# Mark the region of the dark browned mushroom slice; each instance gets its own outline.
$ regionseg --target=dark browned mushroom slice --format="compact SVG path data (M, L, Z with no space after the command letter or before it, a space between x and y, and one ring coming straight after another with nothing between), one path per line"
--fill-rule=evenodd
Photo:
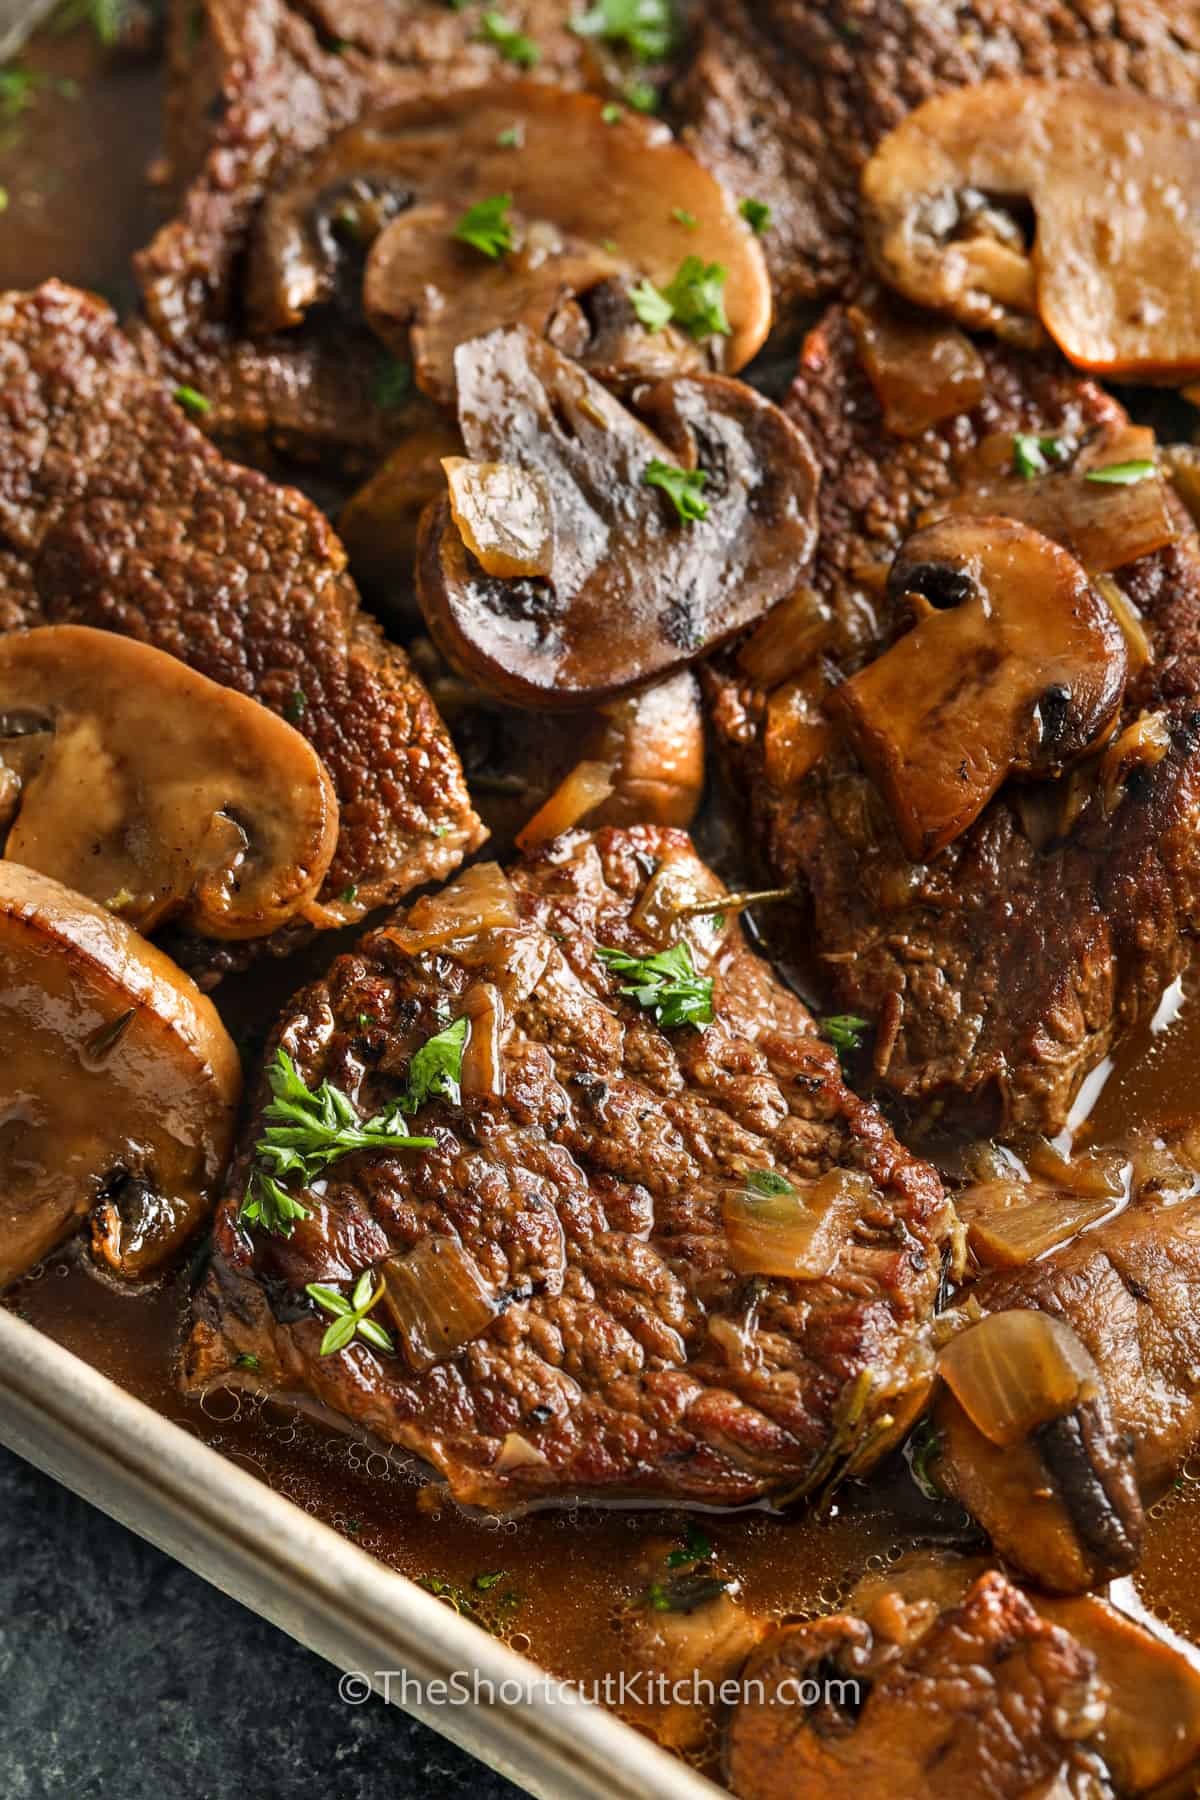
M6 856L64 881L148 932L174 917L201 935L240 940L273 932L313 904L331 862L337 838L338 806L330 778L314 749L298 731L255 701L198 673L173 656L127 637L82 626L45 626L0 638L0 777L9 776L7 806L0 806Z
M310 308L333 299L345 277L355 281L366 254L366 310L373 325L395 346L413 325L418 380L442 398L452 373L446 347L492 325L555 316L568 295L592 288L616 271L635 271L659 289L669 285L686 255L724 270L723 299L729 330L704 334L708 365L736 370L760 348L770 324L770 290L761 246L738 213L736 200L659 124L626 112L615 120L599 99L538 83L504 83L385 111L350 126L289 174L264 201L249 255L248 309L251 328L261 333L297 326ZM510 258L497 243L495 259L451 238L458 221L475 206L502 198L511 203L519 254ZM692 227L683 231L672 215L685 215Z
M919 530L904 545L889 576L889 592L897 602L907 598L917 623L888 650L832 692L826 703L887 800L906 851L916 860L933 856L967 828L1010 775L1054 776L1093 746L1111 728L1123 695L1129 666L1125 638L1111 608L1067 551L1024 524L997 517L953 517Z
M1200 370L1200 224L1193 199L1200 184L1200 112L1136 92L1061 82L995 81L955 89L918 107L886 138L864 169L862 187L867 244L879 272L908 298L1021 342L1033 341L1040 322L1071 360L1084 368L1127 378L1185 380ZM1033 210L1035 235L1028 244L1020 213Z
M228 1157L241 1083L240 1059L216 1012L188 977L124 922L49 877L0 860L0 1055L5 1071L5 1097L0 1112L0 1288L56 1247L90 1213L95 1251L119 1276L136 1277L161 1264L197 1224L210 1203Z
M584 370L524 328L513 328L462 345L457 354L460 430L487 493L511 492L515 512L484 503L471 511L469 548L448 501L431 506L421 525L417 591L431 633L448 659L471 679L516 705L588 706L695 660L753 621L794 588L810 557L814 538L815 465L805 441L779 410L743 384L712 376L679 378L650 389L641 406L659 432L636 417ZM702 503L686 518L667 494L646 482L656 466L690 485ZM529 542L528 575L511 577L513 540ZM458 519L466 515L456 492Z

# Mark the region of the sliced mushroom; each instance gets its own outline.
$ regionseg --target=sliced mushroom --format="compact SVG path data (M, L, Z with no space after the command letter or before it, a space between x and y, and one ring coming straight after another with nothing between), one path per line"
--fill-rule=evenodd
M1023 343L1035 339L1038 319L1070 360L1087 369L1128 378L1184 380L1200 370L1200 225L1193 200L1200 183L1200 112L1124 88L1024 80L988 82L956 89L919 106L885 139L863 171L862 188L868 248L881 275L909 298ZM1035 234L1028 244L1020 213L1032 206Z
M124 922L49 877L9 861L0 861L0 1058L6 1071L0 1117L0 1287L8 1284L58 1245L91 1213L94 1249L122 1277L140 1277L166 1260L206 1213L228 1157L242 1080L237 1052L213 1007L186 975Z
M256 937L277 929L313 902L334 854L339 813L330 778L315 751L297 731L258 703L210 680L164 652L113 633L64 624L0 638L0 761L21 785L13 797L5 853L108 906L145 932L173 917L202 935L228 939Z
M968 827L1010 775L1054 776L1103 738L1115 720L1128 674L1125 637L1110 607L1067 551L1029 527L1001 517L953 517L920 530L904 544L889 576L889 595L908 604L918 622L889 649L834 691L826 702L887 800L905 849L917 861L933 856Z
M432 394L443 396L452 376L448 350L487 327L524 319L541 329L572 294L582 294L618 270L636 272L657 286L667 286L686 253L727 270L724 298L731 333L708 339L710 365L737 370L761 347L770 323L770 290L761 246L738 215L736 201L660 124L626 112L616 121L600 99L541 83L507 82L381 112L346 129L288 175L264 202L250 252L249 313L253 330L267 332L299 325L309 308L333 298L343 269L366 250L365 305L371 324L394 346L405 342L411 325L418 381ZM453 226L473 205L507 195L520 241L516 255L490 258L452 239ZM685 235L671 219L674 212L696 221Z
M470 551L446 501L430 507L422 523L417 576L420 603L434 640L458 670L512 704L567 708L591 705L691 662L755 620L795 587L812 552L817 474L808 445L779 410L746 386L717 377L680 377L651 389L641 407L659 433L634 416L597 381L551 346L519 326L462 345L457 354L460 428L474 462L516 466L544 491L550 529L540 574L508 580L489 570L511 568L504 513L481 508L490 538L475 533ZM704 474L705 517L685 519L645 477L655 461Z

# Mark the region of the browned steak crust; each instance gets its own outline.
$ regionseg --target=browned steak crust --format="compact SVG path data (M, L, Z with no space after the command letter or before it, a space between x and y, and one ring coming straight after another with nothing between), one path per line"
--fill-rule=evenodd
M652 948L630 915L664 860L706 894L713 885L683 833L641 827L567 836L512 873L520 924L460 939L438 952L406 954L385 926L293 1002L277 1034L311 1087L328 1078L368 1114L398 1093L413 1052L484 980L504 997L503 1098L428 1103L415 1117L415 1129L437 1135L436 1150L350 1156L335 1164L290 1239L243 1231L237 1221L263 1095L216 1221L214 1260L195 1301L184 1380L192 1393L233 1378L282 1393L304 1393L434 1465L460 1501L499 1507L578 1494L734 1504L820 1479L856 1446L864 1462L905 1429L928 1387L927 1333L949 1222L937 1174L903 1150L877 1111L851 1093L803 1007L746 948L735 920L696 930L715 981L713 1024L664 1030L616 992L620 983L594 954L597 943L645 955ZM502 1308L483 1333L421 1374L363 1345L321 1358L324 1317L304 1296L307 1282L343 1283L431 1235L460 1237ZM862 1171L872 1184L830 1274L808 1281L736 1275L722 1222L722 1195L754 1169L777 1169L798 1185L831 1170ZM500 1452L512 1432L534 1453L510 1466Z
M364 0L175 0L171 17L171 89L167 106L175 178L186 185L176 214L136 261L146 319L130 325L142 357L201 390L212 404L205 426L220 439L306 458L333 453L370 467L412 424L404 408L380 404L380 376L389 359L358 314L318 317L296 330L253 341L243 331L239 278L248 231L265 190L283 172L367 110L526 72L480 38L480 8L454 9L439 1L366 5ZM577 81L587 44L564 26L574 9L568 0L533 0L522 9L522 27L541 51L535 75Z
M1200 6L1193 0L984 0L913 5L912 0L708 0L694 61L674 97L674 112L694 150L733 192L768 201L774 220L765 241L780 311L785 318L803 303L845 294L862 269L858 208L859 173L874 148L907 112L935 93L993 76L1017 74L1098 81L1194 100L1200 91Z
M362 907L399 896L419 883L448 874L482 838L455 753L437 710L401 650L389 645L359 604L342 548L322 515L301 495L222 459L156 379L147 376L104 303L54 281L32 293L0 296L0 631L66 621L117 630L174 654L211 678L252 696L295 723L311 740L329 768L341 806L341 833L321 898L335 901L352 884Z
M1163 707L1170 723L1171 751L1156 767L1139 770L1110 818L1094 793L1067 839L1038 850L1027 835L1010 785L953 845L925 865L908 860L878 795L846 750L834 750L797 788L775 789L765 774L765 696L727 663L708 677L714 717L734 778L748 796L756 842L775 875L811 895L815 938L837 1002L875 1023L875 1071L894 1091L926 1106L970 1096L1014 1125L1057 1130L1081 1081L1125 1025L1146 1012L1181 966L1197 917L1200 874L1200 704L1200 542L1181 513L1178 543L1119 572L1118 580L1144 614L1156 655L1126 698L1126 718ZM888 437L845 314L836 309L808 340L788 407L822 463L821 532L814 580L837 619L841 667L850 668L881 648L894 624L880 613L883 576L923 509L955 485L954 461L991 432L1026 430L1074 435L1123 416L1116 402L1056 364L989 347L987 393L979 408L907 442Z

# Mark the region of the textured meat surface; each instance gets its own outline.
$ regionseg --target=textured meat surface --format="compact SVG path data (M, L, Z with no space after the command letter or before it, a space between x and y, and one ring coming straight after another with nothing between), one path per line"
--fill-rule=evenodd
M360 907L398 896L420 883L447 874L481 838L456 755L436 709L402 652L389 644L359 605L342 549L325 520L301 495L222 459L156 379L148 378L102 302L56 282L34 292L0 297L0 630L67 621L116 630L168 652L286 717L310 738L330 771L341 806L341 833L322 898L334 901L352 884Z
M909 111L934 94L993 76L1011 75L1096 81L1194 101L1200 90L1200 6L1193 0L985 0L915 4L910 0L709 0L694 60L675 96L674 112L694 150L734 193L762 198L772 206L773 222L765 243L775 282L778 309L785 318L806 302L844 295L862 269L858 205L860 171L877 144Z
M857 1447L863 1462L904 1428L928 1387L926 1328L937 1290L948 1216L937 1175L902 1149L876 1110L853 1095L803 1007L746 948L735 920L692 929L714 980L714 1023L663 1030L617 991L620 983L594 954L597 943L645 955L653 948L630 917L657 867L704 895L719 890L682 833L642 827L568 836L513 872L520 923L463 937L439 951L405 955L390 925L370 936L292 1004L278 1035L310 1086L328 1078L368 1114L398 1093L414 1049L489 982L501 995L503 1094L428 1103L413 1119L438 1148L349 1156L331 1168L290 1238L244 1233L238 1221L256 1119L217 1218L214 1260L195 1301L184 1379L191 1392L239 1375L239 1357L258 1359L251 1382L313 1399L434 1465L459 1500L493 1507L586 1494L733 1504L819 1480ZM321 1358L324 1318L304 1295L307 1282L343 1284L431 1236L457 1237L478 1266L500 1311L478 1335L422 1373L365 1345ZM722 1196L758 1169L779 1170L798 1188L831 1170L857 1171L863 1194L829 1274L807 1281L737 1275L722 1222ZM511 1433L524 1441L521 1457L501 1456Z
M1110 817L1094 792L1067 838L1038 850L1026 834L1011 783L951 847L922 865L907 859L877 792L845 749L835 749L797 786L774 786L766 770L767 696L727 665L708 680L714 716L735 780L746 793L757 843L774 874L811 896L816 943L838 1003L875 1023L875 1073L895 1091L924 1107L966 1097L1011 1125L1058 1130L1081 1080L1127 1024L1146 1013L1182 965L1196 916L1200 866L1200 768L1197 764L1200 544L1181 513L1178 542L1119 571L1118 582L1143 611L1155 655L1126 698L1126 717L1163 709L1172 743L1165 760L1131 778ZM1052 362L987 348L987 394L979 407L905 442L888 437L845 313L835 309L808 339L788 407L814 447L823 471L816 586L833 611L840 665L850 669L883 647L894 622L881 614L883 584L892 559L925 508L957 487L956 462L991 433L1027 430L1077 437L1123 418L1117 403Z
M272 339L251 340L241 328L240 264L257 207L267 187L295 163L367 110L526 72L481 38L479 7L456 10L439 1L368 4L363 0L202 0L174 0L171 23L171 87L167 113L175 176L186 184L176 217L160 231L136 262L146 320L130 326L143 357L200 389L212 404L205 426L220 438L304 457L335 453L371 465L411 424L403 410L380 405L378 382L388 357L359 316L325 316ZM566 0L534 0L522 9L522 29L539 47L536 75L575 81L587 45L564 25L574 9Z

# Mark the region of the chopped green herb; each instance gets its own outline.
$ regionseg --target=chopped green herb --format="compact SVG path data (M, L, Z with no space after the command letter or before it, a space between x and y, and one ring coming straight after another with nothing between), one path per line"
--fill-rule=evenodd
M184 410L194 417L203 417L211 411L211 401L195 388L181 384L174 389L174 399Z
M463 1054L469 1027L469 1020L464 1016L429 1038L411 1059L405 1093L396 1105L405 1113L415 1111L429 1099L443 1097L452 1105L457 1105L461 1098L460 1082Z
M571 24L571 29L579 35L603 38L610 43L625 45L640 61L648 63L661 61L669 54L676 40L677 25L671 0L600 0Z
M619 990L621 994L632 999L661 1025L668 1028L688 1024L702 1026L712 1021L712 977L698 977L694 967L690 945L682 939L677 945L648 957L638 958L618 949L596 946L596 954L616 975L632 977L630 983Z
M118 42L128 9L128 0L62 0L54 15L53 24L55 30L65 32L81 26L90 26L102 45L110 48Z
M394 1346L389 1333L368 1316L385 1294L382 1280L375 1286L372 1269L368 1268L360 1274L349 1301L334 1289L319 1283L306 1284L305 1291L322 1309L334 1316L322 1339L319 1352L321 1356L333 1355L344 1349L358 1336L376 1348L391 1352Z
M698 225L698 220L695 214L685 208L677 207L672 208L670 215L673 221L680 224L686 228L692 230L696 229Z
M342 890L340 897L341 901L346 904L352 904L357 900L358 890L357 884L350 884Z
M501 12L492 10L482 15L480 35L481 40L494 44L504 58L524 68L532 68L541 60L541 50L534 40L526 35Z
M652 1611L690 1614L720 1596L730 1586L727 1580L697 1571L674 1576L664 1581L654 1581L645 1590L644 1603Z
M486 1592L497 1586L507 1575L507 1571L503 1570L493 1571L476 1574L473 1579L473 1584L476 1589Z
M795 1190L791 1182L773 1170L751 1170L743 1176L743 1187L752 1193L763 1196L780 1196L793 1194Z
M1016 471L1026 479L1034 479L1048 472L1050 464L1065 461L1066 447L1059 438L1051 434L1038 434L1016 433L1013 439L1013 461Z
M497 146L503 148L519 148L523 146L524 140L524 125L519 122L499 132L497 139Z
M704 519L709 512L708 504L701 496L701 491L709 478L704 470L686 471L654 458L643 473L643 484L659 488L668 495L681 521L690 522Z
M303 717L307 709L307 695L303 690L297 689L289 695L284 705L284 716L289 722L296 723Z
M647 82L635 80L629 83L623 90L623 97L627 105L634 110L644 114L652 114L657 110L659 99L658 91L653 85Z
M640 322L652 335L662 330L670 323L673 313L671 304L659 290L645 278L630 290L629 297Z
M693 1523L688 1522L684 1545L669 1553L666 1560L669 1568L687 1567L701 1561L711 1560L714 1555L713 1545L704 1533Z
M714 263L705 265L700 257L688 256L681 264L673 280L663 291L663 297L671 304L673 319L695 338L700 339L716 334L729 336L731 328L724 309L723 292L728 272L722 265Z
M455 228L454 237L476 249L490 258L496 259L512 249L513 241L508 216L512 203L511 194L501 194L481 201L464 213Z
M355 1535L359 1534L362 1529L362 1520L356 1516L347 1520L345 1526L346 1532Z
M820 1021L822 1033L829 1042L833 1044L840 1054L856 1050L861 1047L862 1035L869 1027L869 1020L852 1014L829 1016Z
M926 1499L937 1500L944 1497L930 1472L930 1464L936 1462L940 1456L942 1447L941 1437L928 1420L922 1420L911 1435L905 1447L904 1454L914 1481Z
M363 1011L360 1011L357 1016L357 1023L360 1030L366 1030L372 1028L376 1022L370 1015Z
M744 198L739 205L739 214L750 226L755 235L762 236L772 225L772 210L769 204L753 198Z
M287 1053L280 1047L266 1073L272 1096L263 1113L264 1131L255 1148L256 1164L239 1217L242 1223L259 1224L276 1235L289 1236L295 1219L308 1217L308 1210L280 1184L294 1175L306 1186L335 1161L357 1150L434 1147L435 1140L402 1132L392 1117L379 1115L363 1123L348 1096L324 1080L315 1092L307 1087Z
M259 1358L255 1355L248 1353L242 1353L236 1359L235 1366L242 1367L255 1371L260 1368Z
M431 835L436 839L440 839L447 835L451 827L447 824L442 824L432 829Z
M601 115L603 124L611 126L619 122L624 115L624 109L618 104L614 102L608 102L603 107Z
M1152 460L1142 459L1124 462L1089 470L1085 474L1085 479L1092 483L1123 486L1134 485L1156 474L1156 465Z
M411 364L404 359L384 357L375 378L373 393L375 402L382 410L394 410L402 406L408 399L412 389L413 379Z
M33 105L38 87L43 86L43 77L36 72L17 67L0 69L0 119L10 122L16 119Z

